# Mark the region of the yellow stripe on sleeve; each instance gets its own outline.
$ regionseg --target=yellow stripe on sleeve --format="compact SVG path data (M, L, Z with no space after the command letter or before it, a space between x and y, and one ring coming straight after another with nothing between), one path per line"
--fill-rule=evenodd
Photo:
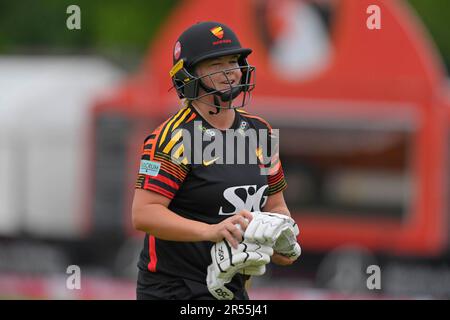
M174 121L178 119L179 115L186 109L184 108L179 111L165 127L163 133L163 134L159 142L159 147L161 146L167 135L169 129L171 125Z

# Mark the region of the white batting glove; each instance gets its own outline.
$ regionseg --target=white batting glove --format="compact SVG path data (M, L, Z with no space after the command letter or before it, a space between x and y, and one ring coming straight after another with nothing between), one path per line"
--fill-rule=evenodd
M244 234L244 238L248 241L260 243L271 246L273 246L274 251L289 258L294 261L301 255L301 248L297 241L297 237L299 233L299 228L295 221L290 217L276 213L266 212L252 212L253 217Z
M244 275L255 276L259 276L263 275L266 271L266 264L261 264L253 263L241 269L238 272ZM273 255L274 251L270 246L260 245L260 248L256 250L261 253L267 254L270 258Z
M260 276L266 273L266 265L261 265L259 266L248 266L240 270L239 271L240 274L251 276Z
M274 251L282 255L287 257L293 261L297 260L301 253L301 248L297 241L297 237L299 233L299 230L296 224L294 227L290 226L282 231L280 235L276 241L273 247Z
M273 248L254 243L248 243L244 241L240 243L237 249L235 249L225 240L224 240L213 245L211 251L212 263L208 266L207 283L208 289L215 298L221 300L229 300L233 299L234 295L230 290L225 287L225 284L229 283L236 273L245 268L251 266L256 267L263 266L270 262L270 257L273 253Z
M265 212L252 212L253 218L249 224L244 234L245 239L251 242L257 242L261 244L273 246L278 238L282 232L290 226L297 226L294 220L288 216L275 213Z

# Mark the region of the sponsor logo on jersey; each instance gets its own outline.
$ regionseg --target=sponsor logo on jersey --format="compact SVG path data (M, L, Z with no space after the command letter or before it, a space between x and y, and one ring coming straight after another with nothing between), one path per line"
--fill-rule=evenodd
M248 123L245 121L241 121L239 129L236 130L242 135L245 135L245 132L248 126Z
M237 186L228 188L224 191L223 195L225 199L234 207L234 211L228 212L224 212L222 205L219 210L219 215L232 215L237 213L243 209L250 211L260 211L265 205L268 197L263 194L268 187L268 185L265 185L258 189L257 185L245 185L243 186ZM239 196L238 193L245 193L244 199Z
M208 129L201 124L200 123L197 127L200 131L207 135L212 137L216 134L214 130L210 129ZM199 121L195 121L196 124Z
M145 160L141 160L139 173L141 174L153 176L157 176L159 172L161 164L161 163L153 161Z
M240 129L245 130L247 128L248 124L246 121L241 121L240 125Z
M208 161L203 160L203 164L204 166L208 166L212 164L217 161L220 157L217 157L213 159Z

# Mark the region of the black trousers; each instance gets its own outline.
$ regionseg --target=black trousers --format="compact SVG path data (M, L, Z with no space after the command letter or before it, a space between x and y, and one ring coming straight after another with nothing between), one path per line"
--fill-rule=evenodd
M210 293L205 283L200 282L187 279L170 277L165 275L146 272L140 270L138 274L137 287L136 292L137 296L137 300L216 300ZM244 287L234 292L234 300L250 300Z

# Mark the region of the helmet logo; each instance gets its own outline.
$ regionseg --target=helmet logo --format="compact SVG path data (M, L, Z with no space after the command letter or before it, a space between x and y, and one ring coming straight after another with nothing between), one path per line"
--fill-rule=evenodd
M223 27L218 26L216 27L215 27L211 29L210 30L213 35L220 39L222 39L224 34L224 32L222 28Z
M180 56L181 50L181 45L179 41L177 41L176 45L175 43L174 52L174 56L175 60L178 60Z

